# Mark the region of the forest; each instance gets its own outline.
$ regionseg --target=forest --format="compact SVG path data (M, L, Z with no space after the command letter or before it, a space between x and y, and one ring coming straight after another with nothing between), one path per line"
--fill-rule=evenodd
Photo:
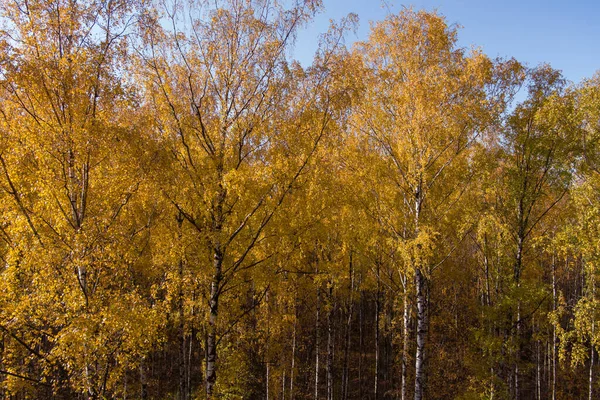
M296 36L325 6L318 0L1 0L0 17L0 399L265 399L269 400L428 399L599 399L600 299L595 290L600 268L600 74L573 84L548 64L529 66L510 58L490 59L481 49L458 46L459 28L439 13L404 8L373 24L367 40L346 46L346 39L358 23L356 14L331 23L308 67L291 58Z

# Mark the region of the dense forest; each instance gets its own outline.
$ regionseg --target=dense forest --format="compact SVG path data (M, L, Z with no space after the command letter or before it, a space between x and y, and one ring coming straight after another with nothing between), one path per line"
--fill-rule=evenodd
M309 67L291 59L294 39L323 7L319 0L168 0L3 0L0 4L0 395L3 399L414 399L592 399L600 397L598 354L600 347L600 295L596 295L596 276L600 274L600 75L572 84L548 65L527 66L514 59L491 59L480 50L458 47L458 29L438 13L405 9L373 24L368 40L346 47L344 39L358 23L355 14L330 24Z

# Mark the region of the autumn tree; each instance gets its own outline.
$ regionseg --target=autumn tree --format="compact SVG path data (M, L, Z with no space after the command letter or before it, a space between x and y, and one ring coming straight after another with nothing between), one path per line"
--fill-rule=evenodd
M599 94L598 75L576 87L574 95L577 108L570 111L570 117L580 124L581 130L572 130L574 134L569 137L578 147L579 156L571 160L576 167L572 169L575 174L571 197L571 206L573 211L569 216L569 223L564 225L559 231L555 246L560 249L565 258L569 256L580 260L582 273L584 277L581 296L575 300L572 309L568 309L565 303L568 299L563 298L558 307L550 316L558 335L555 346L559 348L560 359L566 368L579 372L588 364L587 398L592 399L596 393L594 373L598 348L598 333L596 325L598 310L598 301L596 293L598 270L598 196L600 192L597 153L598 155L598 138Z
M196 231L200 258L196 261L205 265L210 260L211 268L202 267L200 274L210 274L206 313L206 394L213 397L217 380L218 344L237 318L231 314L227 322L218 316L222 303L237 295L231 288L244 283L242 272L268 265L275 255L267 230L285 200L299 183L328 129L333 101L328 88L328 59L337 42L332 41L319 52L315 66L305 72L297 63L289 64L285 58L296 32L319 8L318 2L300 2L288 10L273 2L225 2L214 4L200 1L189 6L175 3L166 6L160 14L147 13L141 26L141 40L146 49L140 53L140 66L144 71L146 102L155 114L156 135L162 146L167 169L159 189L172 205Z
M387 230L396 238L407 266L414 278L417 312L415 368L415 399L423 399L426 379L425 364L425 352L428 333L428 287L434 271L445 259L451 250L450 241L458 239L462 234L457 226L449 235L442 231L443 219L453 207L460 203L461 194L469 181L468 150L490 123L502 104L503 92L494 93L488 89L500 81L494 71L494 64L476 49L470 55L456 46L457 29L449 26L439 15L409 9L388 17L384 21L374 25L368 42L363 43L356 49L363 55L365 72L365 90L363 102L354 109L356 126L364 136L371 151L375 152L387 166L383 182L393 188L398 215L384 216ZM505 68L508 79L516 69Z
M597 396L599 219L599 142L600 94L597 76L571 87L551 66L526 68L514 60L491 60L476 48L470 50L458 47L458 29L436 13L407 9L373 24L369 38L347 50L343 37L358 22L355 14L336 22L321 37L311 64L291 60L294 39L322 7L321 1L229 0L14 0L0 5L0 398L169 398L296 399L411 398L593 398ZM528 93L521 102L511 103L521 85Z
M574 105L572 95L563 91L564 83L559 73L547 66L541 66L531 71L528 83L529 98L517 106L508 121L504 137L506 146L501 157L505 192L500 197L501 217L508 228L512 243L512 280L516 303L510 325L514 324L517 341L515 345L514 386L514 397L519 398L521 389L519 384L520 346L520 337L523 328L521 291L523 269L526 264L524 258L530 249L531 243L539 232L539 226L554 208L565 196L570 186L571 178L571 157L573 150L573 138L577 131L573 110Z
M119 67L127 55L125 41L136 4L125 1L16 1L2 4L2 41L0 124L2 143L0 150L0 187L7 202L3 211L3 233L7 245L3 270L1 328L7 340L3 351L4 385L8 394L21 392L23 385L30 385L30 397L49 397L54 391L68 397L79 393L89 399L118 394L120 380L139 360L156 338L160 314L148 301L151 297L140 292L147 280L139 275L145 261L143 250L152 222L152 210L141 205L147 186L138 164L132 162L139 153L134 96L131 87L121 79Z

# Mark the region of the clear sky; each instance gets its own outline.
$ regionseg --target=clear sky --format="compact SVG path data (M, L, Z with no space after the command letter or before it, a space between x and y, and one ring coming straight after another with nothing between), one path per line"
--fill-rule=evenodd
M562 70L565 77L574 82L592 76L600 67L600 0L432 0L406 2L389 0L389 10L393 13L399 12L403 6L412 6L416 9L436 10L444 15L449 23L462 26L459 32L459 46L466 47L473 45L480 47L491 57L513 57L531 67L546 61L554 68ZM369 32L369 22L384 19L388 11L379 0L323 0L325 9L308 27L299 33L293 56L305 64L309 64L316 48L319 34L327 30L330 19L338 20L351 12L357 13L361 22L357 33L347 33L347 45L357 40L366 40Z

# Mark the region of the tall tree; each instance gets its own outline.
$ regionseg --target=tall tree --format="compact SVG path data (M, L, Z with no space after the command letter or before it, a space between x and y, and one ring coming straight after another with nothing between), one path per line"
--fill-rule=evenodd
M185 7L177 2L168 6L161 17L148 14L141 32L147 50L142 55L141 64L146 71L147 101L155 109L157 130L171 169L161 189L168 200L197 231L200 250L211 263L208 295L206 353L206 393L210 399L215 393L219 336L226 330L219 318L223 295L240 282L240 272L268 264L276 254L269 242L272 238L266 232L285 200L298 184L328 129L334 102L328 88L328 62L337 45L335 40L328 41L318 55L315 66L306 73L298 64L288 65L286 55L296 32L319 8L319 2L303 1L286 10L274 2L224 1L215 3L197 2ZM169 20L169 28L161 29L161 20Z
M598 201L600 194L600 170L598 166L598 150L600 131L598 124L600 113L600 87L597 73L593 78L583 82L575 91L577 110L570 110L569 117L580 124L581 130L573 130L573 134L569 138L579 145L581 157L575 158L578 167L573 169L577 174L572 192L572 206L574 211L570 216L569 224L565 224L560 231L557 240L562 254L575 256L581 259L584 278L581 296L577 299L573 308L568 314L568 322L566 326L560 317L561 312L567 314L564 305L552 314L551 318L557 331L560 344L560 358L566 364L570 364L571 369L576 370L587 363L588 373L587 397L591 399L596 396L595 367L600 338L597 325L598 311L597 284L599 255L598 238L600 234L598 230L599 216Z
M387 224L399 240L407 263L414 277L417 311L417 321L415 367L415 399L423 399L426 383L425 354L429 323L429 283L435 268L446 259L449 249L443 245L449 237L461 236L456 231L447 237L442 237L441 222L450 209L457 204L469 179L467 150L480 136L502 104L502 94L495 99L488 95L488 86L497 82L492 61L476 50L470 56L456 46L456 28L449 27L444 18L436 14L407 9L374 25L368 42L362 43L356 50L363 55L365 72L365 90L363 101L355 107L356 126L365 137L371 150L379 155L388 168L384 182L395 190L397 197L396 209L408 219L399 224Z
M514 372L514 396L518 399L521 391L520 383L521 345L520 340L523 330L522 292L521 287L523 269L525 265L524 258L534 237L539 233L539 225L565 196L571 183L571 157L576 129L573 117L573 95L564 91L564 81L558 72L544 65L530 71L528 78L528 99L516 107L507 122L506 130L503 136L505 146L501 158L505 192L500 195L501 218L508 227L512 241L512 280L515 304L510 317L510 327L514 325L516 334L509 337L516 338Z
M138 123L133 89L121 79L119 65L127 57L125 39L135 4L127 1L40 1L3 2L0 10L4 27L0 35L3 48L0 88L0 128L3 137L0 153L0 187L9 202L5 210L3 232L10 243L3 275L1 329L10 338L3 360L4 368L10 370L7 385L15 389L14 379L35 384L32 397L46 397L54 391L70 397L78 393L90 398L111 396L119 391L115 384L148 348L148 340L155 341L160 313L150 308L149 297L138 290L149 281L139 275L146 264L143 251L153 219L152 211L141 206L148 189L138 164L132 162L142 150L136 134Z

